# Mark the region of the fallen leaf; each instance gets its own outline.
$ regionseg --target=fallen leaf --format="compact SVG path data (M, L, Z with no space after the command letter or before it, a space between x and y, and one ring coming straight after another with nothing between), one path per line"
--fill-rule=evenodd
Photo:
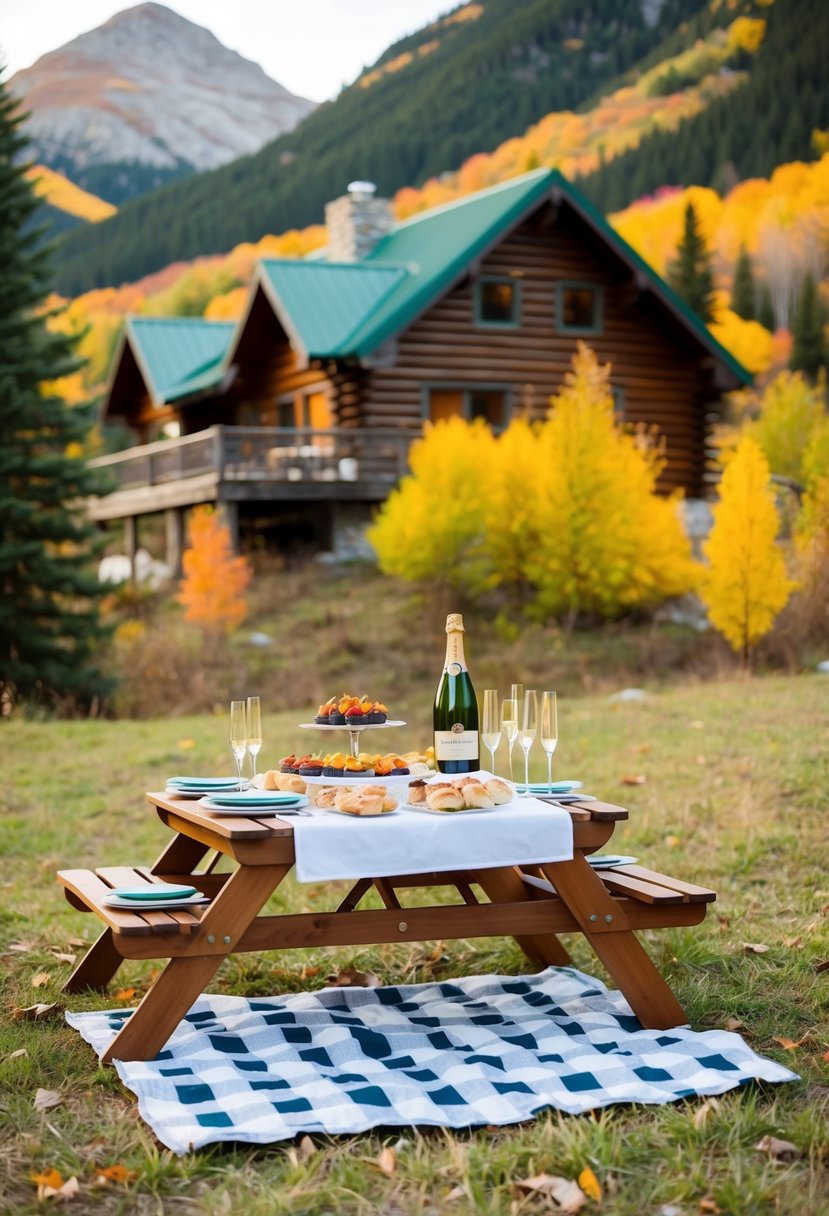
M305 964L300 973L303 980L316 977L320 970L319 966Z
M705 728L705 723L700 720L694 720L688 723L688 728L691 729L701 730Z
M658 1209L656 1216L683 1216L683 1209L672 1203L664 1204Z
M743 948L745 953L752 954L750 953L761 954L769 951L769 946L761 943L753 943L743 942Z
M561 1210L571 1216L576 1216L587 1201L587 1197L575 1181L547 1174L541 1174L513 1184L519 1191L530 1194L540 1194L553 1199Z
M67 945L81 949L87 949L90 943L82 938L71 938L67 939Z
M43 1171L30 1174L30 1178L39 1188L48 1186L54 1189L60 1188L63 1184L64 1180L60 1172L55 1169L50 1167Z
M815 973L821 973L825 971L829 970L829 960L824 960L819 963L815 964L814 969Z
M729 1017L725 1023L725 1029L732 1032L735 1032L746 1029L745 1025L740 1019L733 1017Z
M464 1187L460 1185L456 1185L452 1189L444 1198L444 1202L450 1202L467 1197L466 1196L466 1191Z
M31 982L31 986L36 988L44 986L49 982L51 977L47 971L41 971L32 976Z
M63 1103L63 1095L57 1091L49 1091L38 1087L33 1103L35 1109L42 1112L53 1108Z
M56 960L60 962L64 962L70 965L74 965L77 960L77 955L73 953L64 953L53 950L52 953Z
M36 1003L31 1006L22 1008L14 1008L13 1015L16 1020L33 1020L37 1021L45 1019L54 1013L62 1011L62 1007L56 1002L51 1003Z
M652 749L652 743L641 743L636 746L635 751L640 754L644 754L649 753Z
M28 1055L27 1049L22 1048L14 1051L4 1058L7 1060L12 1060L25 1057Z
M764 1153L772 1159L780 1161L788 1161L800 1156L800 1150L790 1141L779 1139L770 1135L766 1135L754 1146L756 1151Z
M353 969L341 969L336 973L330 974L326 980L327 986L340 987L360 986L365 987L382 987L382 981L375 973L361 971Z
M647 781L647 776L640 774L630 774L621 776L621 784L628 786L636 786L645 784Z
M600 1204L602 1200L602 1188L595 1174L590 1167L584 1167L578 1177L578 1185L589 1198Z
M829 1063L829 1051L823 1052L821 1057L825 1062Z
M119 989L114 995L114 1000L130 1000L136 995L137 989L133 987Z
M177 746L179 750L193 750L196 746L196 741L192 738L183 738L178 741Z
M808 1033L798 1041L794 1041L784 1036L773 1036L773 1040L786 1050L794 1050L806 1044L811 1041L811 1035Z
M674 835L669 835L664 838L664 844L669 848L674 848L678 846L681 842L680 838Z
M803 943L802 937L798 937L792 938L783 938L783 944L786 948L795 949L801 948Z
M721 1211L713 1196L709 1194L701 1198L699 1202L699 1212L702 1214L711 1214L711 1216L717 1216Z
M32 948L32 944L23 942L13 942L8 945L7 950L18 953L26 953L30 952Z
M719 1101L712 1097L704 1101L696 1110L693 1116L693 1124L695 1128L700 1129L706 1124L709 1118L719 1107Z
M385 1147L381 1150L376 1163L382 1172L389 1176L394 1173L396 1166L396 1154L393 1148Z
M95 1172L97 1185L113 1183L124 1185L138 1176L136 1171L128 1170L123 1164L115 1164L115 1165L104 1167L96 1167Z
M50 1199L56 1202L67 1202L72 1200L80 1194L80 1187L76 1177L72 1176L58 1188L54 1188L50 1186L38 1187L38 1199Z

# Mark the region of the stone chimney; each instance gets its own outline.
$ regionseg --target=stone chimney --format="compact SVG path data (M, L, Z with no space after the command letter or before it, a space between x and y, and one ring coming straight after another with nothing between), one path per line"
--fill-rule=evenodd
M375 197L376 188L375 183L356 181L349 184L347 194L327 204L325 210L325 218L328 231L328 260L332 262L357 262L367 255L394 226L394 218L390 201L386 199Z

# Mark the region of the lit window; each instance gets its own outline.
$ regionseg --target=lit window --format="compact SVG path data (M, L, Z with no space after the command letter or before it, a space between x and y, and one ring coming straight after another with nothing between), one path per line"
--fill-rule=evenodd
M600 331L602 326L601 305L601 292L599 288L585 284L570 284L564 283L558 285L557 298L558 328L562 330L575 331L585 333L595 333Z
M519 297L518 284L510 280L483 278L476 283L476 320L477 324L507 327L517 326L519 319Z
M453 386L428 389L425 402L425 416L434 423L458 416L470 421L480 418L484 419L493 429L500 430L505 426L508 412L508 390L503 387L494 388L479 386Z

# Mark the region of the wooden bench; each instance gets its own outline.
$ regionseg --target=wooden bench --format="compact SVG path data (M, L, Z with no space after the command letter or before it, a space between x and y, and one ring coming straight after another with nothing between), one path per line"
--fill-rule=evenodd
M716 893L712 890L635 865L628 865L595 870L609 892L615 896L627 898L646 905L657 906L691 904L707 904L716 900ZM556 895L553 885L534 871L536 867L526 867L521 870L523 882L534 891L541 891L550 896Z

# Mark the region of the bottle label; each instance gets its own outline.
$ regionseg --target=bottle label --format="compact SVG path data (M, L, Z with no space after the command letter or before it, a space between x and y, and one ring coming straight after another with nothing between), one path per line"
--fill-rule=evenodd
M466 730L462 723L455 723L449 731L435 731L434 737L435 755L437 761L471 760L479 759L479 739L477 730Z

